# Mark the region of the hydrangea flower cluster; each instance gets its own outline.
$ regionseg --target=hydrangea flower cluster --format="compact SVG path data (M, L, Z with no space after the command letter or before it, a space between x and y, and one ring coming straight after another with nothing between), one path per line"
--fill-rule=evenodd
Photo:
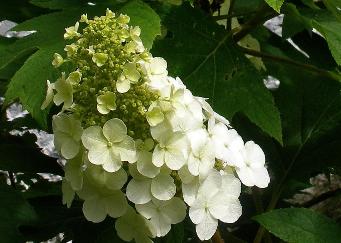
M89 20L85 14L74 26L67 28L64 37L72 43L65 46L66 55L55 54L52 64L57 68L63 65L72 72L62 72L60 77L53 83L47 82L47 97L41 108L47 107L51 102L58 106L62 105L60 113L53 116L54 143L61 156L65 158L65 174L62 185L64 203L69 207L76 196L83 201L83 213L87 220L94 222L101 222L108 216L115 218L115 227L120 238L126 241L152 242L151 238L165 236L170 230L172 224L176 224L184 220L188 210L190 218L195 225L198 237L202 240L210 239L216 231L218 220L228 223L233 223L242 215L242 208L238 198L241 191L241 182L247 186L266 187L270 180L265 164L265 157L261 148L252 141L244 142L226 119L215 113L204 98L193 96L180 79L168 76L166 61L160 57L153 57L144 47L140 37L140 28L129 26L129 17L122 14L118 16L108 9L106 15ZM80 32L80 22L84 26Z

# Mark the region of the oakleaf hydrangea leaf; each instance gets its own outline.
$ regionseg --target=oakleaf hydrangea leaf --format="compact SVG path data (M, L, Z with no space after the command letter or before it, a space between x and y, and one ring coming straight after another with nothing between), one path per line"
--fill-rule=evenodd
M270 93L265 87L262 79L255 68L250 63L237 49L229 35L224 32L223 28L197 10L185 4L180 7L175 8L165 18L164 23L169 33L165 38L155 43L152 51L154 55L162 56L167 60L171 76L179 76L195 95L207 98L209 102L216 112L230 119L238 112L242 112L254 123L277 140L282 143L281 124L279 113L274 104L273 98Z

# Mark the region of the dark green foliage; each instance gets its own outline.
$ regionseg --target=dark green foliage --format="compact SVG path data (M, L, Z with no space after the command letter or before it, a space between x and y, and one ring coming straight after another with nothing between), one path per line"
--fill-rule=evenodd
M332 220L311 210L302 208L289 208L285 209L279 209L259 215L254 218L256 220L273 234L287 242L298 243L309 243L313 242L336 243L341 239L341 227Z
M264 87L261 77L256 70L251 64L237 49L235 45L232 41L232 37L229 33L225 33L223 28L219 26L209 17L204 15L200 10L196 10L188 6L180 7L169 13L163 22L167 29L168 33L164 39L155 43L152 52L159 56L163 56L168 62L171 75L180 77L195 95L201 96L209 99L209 103L221 114L231 119L236 112L241 112L245 114L256 124L280 142L282 141L281 126L279 115L269 91Z

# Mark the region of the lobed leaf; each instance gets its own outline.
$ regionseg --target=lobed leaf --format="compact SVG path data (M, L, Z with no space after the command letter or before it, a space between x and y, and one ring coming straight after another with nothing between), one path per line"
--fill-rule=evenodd
M273 234L286 242L299 243L337 243L341 238L341 226L329 218L313 211L309 209L301 208L287 208L285 209L277 209L254 217L254 219Z
M274 94L277 106L281 114L283 133L283 140L284 148L281 149L282 159L287 168L291 163L292 166L289 177L298 179L302 181L308 179L312 174L320 172L329 166L334 166L340 163L341 151L337 148L341 147L341 140L338 135L341 129L341 95L340 91L341 87L340 82L328 78L315 72L313 73L301 68L290 65L285 65L264 59L264 62L270 75L279 79L281 84ZM301 62L309 63L309 59L300 53L293 47L288 44L276 47L263 43L263 51L275 55L297 60L302 60Z
M209 102L217 112L225 116L230 119L238 112L242 112L253 122L258 125L261 129L280 142L282 141L281 132L281 124L278 111L274 104L273 99L269 91L265 88L261 76L248 60L237 49L230 35L226 33L222 27L217 25L210 17L206 16L200 11L192 8L188 5L175 8L165 18L163 23L166 27L168 32L167 36L162 40L155 42L152 52L155 56L163 56L167 61L169 66L168 70L172 76L179 76L195 95L209 98Z

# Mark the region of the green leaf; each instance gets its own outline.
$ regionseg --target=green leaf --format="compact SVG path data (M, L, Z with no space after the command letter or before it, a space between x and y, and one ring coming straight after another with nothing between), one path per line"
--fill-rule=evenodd
M329 14L331 13L325 12L320 12L312 22L312 26L318 30L326 39L330 50L335 60L338 64L339 65L341 65L341 22L340 22L333 16Z
M26 224L36 219L37 216L34 210L29 204L22 196L20 192L15 191L13 188L6 185L0 185L0 228L1 242L7 243L15 243L24 242L24 238L17 228L21 225Z
M282 5L283 5L284 1L285 0L265 0L268 4L270 6L276 11L279 13Z
M10 45L5 49L0 49L0 69L5 67L15 60L35 50L38 50L27 59L23 66L16 73L9 84L5 97L7 104L18 97L23 105L39 123L43 127L47 127L47 123L46 119L49 111L40 109L42 103L45 98L46 88L46 80L54 81L57 77L57 71L53 67L51 63L54 52L62 52L65 45L63 37L64 29L69 26L73 25L79 19L81 14L86 13L90 16L99 15L104 15L106 7L112 7L114 10L123 12L130 16L132 24L139 25L142 31L141 37L147 47L151 47L154 39L160 32L160 21L158 15L146 4L140 1L130 1L123 6L114 4L105 6L91 6L57 12L33 18L17 26L14 30L35 30L36 33L19 40ZM117 7L122 6L121 11Z
M35 140L31 140L29 137L29 142L25 141L29 135L25 135L22 137L11 136L7 137L1 137L0 148L0 169L2 170L14 172L42 173L50 173L58 175L63 175L63 171L61 167L57 162L57 159L49 157L43 154L38 147L34 144Z
M336 18L338 18L339 21L341 21L341 13L340 9L341 5L341 0L323 0L324 3L328 10L332 12Z
M307 6L313 9L318 9L320 8L316 5L314 0L301 0L302 3Z
M278 78L281 82L279 88L275 93L275 100L281 114L283 133L283 139L284 147L281 152L283 164L286 168L291 167L289 178L295 178L301 180L306 180L314 174L322 171L329 166L333 166L341 163L341 152L339 148L341 147L341 139L339 135L341 128L341 86L340 82L328 78L317 73L312 73L302 68L266 60L264 62L270 75ZM280 46L281 41L273 42L279 46L276 48L269 45L263 44L263 51L276 56L280 56L296 60L300 60L304 63L310 63L309 59L305 57L289 44Z
M44 8L55 10L65 9L76 8L82 8L88 6L92 6L90 5L88 0L30 0L30 3L34 5L39 7ZM110 6L116 3L116 4L124 2L125 1L115 0L92 0L90 3L97 6L99 5L106 6Z
M285 9L286 14L284 18L283 27L284 38L290 37L304 29L310 30L314 28L322 34L326 40L333 57L338 64L341 65L341 22L337 18L330 14L330 12L326 10L310 10L304 9L301 11L299 11L294 4L288 4Z
M284 241L295 243L336 243L340 241L341 237L341 227L336 222L325 216L308 209L302 208L288 208L284 209L279 209L253 217L255 220L272 233Z
M13 77L15 73L19 70L26 60L26 59L33 53L29 52L25 55L23 55L15 59L13 59L12 63L1 69L0 70L0 79L9 80Z
M144 46L148 49L152 49L153 42L157 35L161 35L160 20L159 16L146 4L140 1L132 1L120 8L120 12L124 13L130 16L131 18L130 24L134 26L141 26L141 38L143 41Z
M294 4L286 4L283 8L284 16L283 23L283 27L282 34L283 38L289 38L302 31L305 29L310 29L311 23L310 19L307 19L300 15L300 13Z
M168 63L170 74L175 77L178 75L195 95L209 98L209 102L217 112L232 120L232 118L237 112L241 112L248 116L249 119L270 135L280 142L282 141L281 134L281 125L277 108L274 106L273 99L269 91L265 87L263 83L262 78L257 71L247 59L237 49L229 35L209 17L204 15L201 11L194 9L187 5L176 8L164 19L164 24L168 31L167 36L162 40L155 42L152 52L154 56L161 56L165 58Z
M233 11L236 15L246 15L252 13L263 5L264 5L264 1L262 0L255 0L251 1L247 0L239 0L234 2Z
M337 70L337 64L332 56L327 43L323 37L315 33L311 33L307 31L297 33L292 39L297 46L309 56L310 64L314 65L322 69L329 70ZM315 47L318 46L318 48Z
M78 7L83 7L88 5L88 1L84 0L30 0L30 3L36 6L43 8L51 9L53 10L68 9ZM97 4L98 1L92 1L92 2Z
M3 1L1 2L0 13L0 21L5 20L10 20L18 23L36 16L38 16L46 13L46 10L35 6L29 3L29 0L11 0L10 2L8 1Z

